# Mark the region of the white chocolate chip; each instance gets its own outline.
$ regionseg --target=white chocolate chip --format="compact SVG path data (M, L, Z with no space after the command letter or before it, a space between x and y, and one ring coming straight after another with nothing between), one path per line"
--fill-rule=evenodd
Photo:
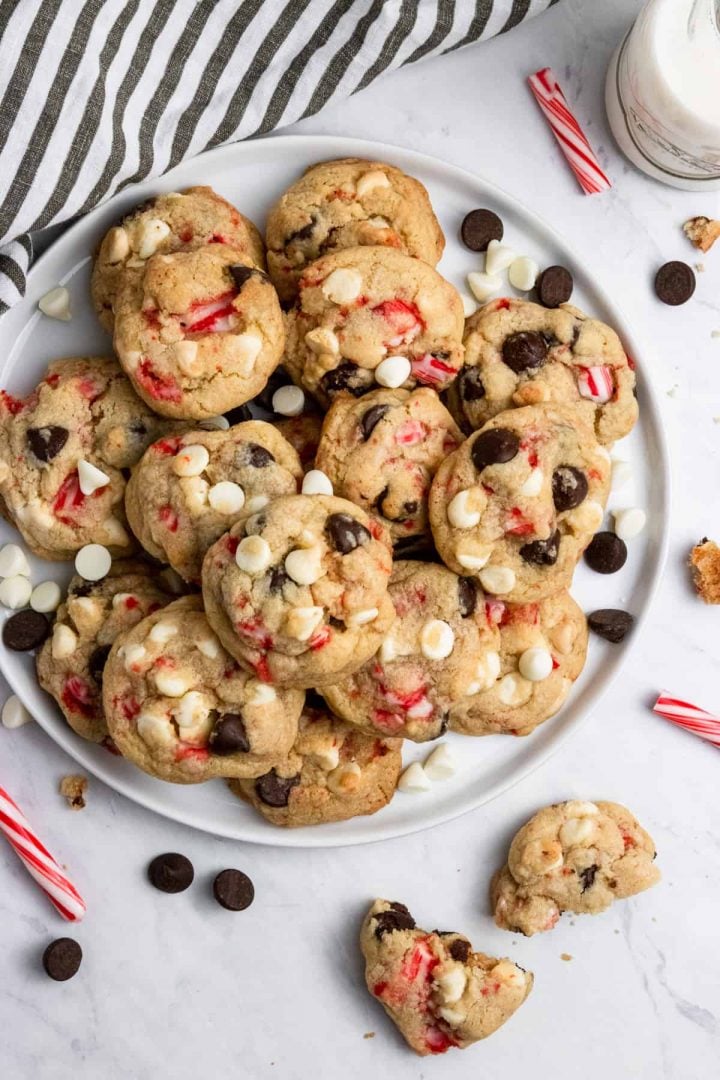
M152 713L142 713L137 717L136 725L138 734L146 744L154 746L168 746L175 742L174 730L169 718L164 715L159 715Z
M190 674L179 671L173 671L162 668L153 672L153 680L158 692L164 696L175 698L182 698L191 687L194 680Z
M396 641L392 636L388 635L382 642L379 651L379 656L381 663L385 664L390 662L399 655Z
M333 271L325 280L322 286L322 292L327 299L336 304L344 304L355 300L360 293L362 286L362 276L357 270L350 268L340 268Z
M330 791L336 794L345 794L357 790L361 775L361 767L355 762L349 762L337 766L327 777L327 786Z
M513 260L509 268L508 275L508 279L511 285L519 291L528 292L535 286L539 271L539 264L529 257L525 256L521 256Z
M15 575L4 579L0 583L0 604L7 608L15 610L26 607L30 599L32 591L32 586L27 576Z
M448 520L453 528L463 529L472 528L478 524L487 500L483 489L478 486L460 491L453 498L449 504L447 510Z
M489 976L494 979L505 983L505 984L517 989L524 988L526 981L525 973L517 965L506 959L502 959L489 971Z
M422 653L426 658L434 660L444 659L450 655L454 646L454 632L448 623L442 620L435 619L427 622L422 628L420 635L420 644Z
M564 620L548 630L548 636L556 651L565 656L570 653L575 639L575 630L570 620Z
M534 497L540 494L543 485L544 477L543 470L539 468L533 468L528 477L520 488L519 493L524 496L529 497Z
M451 1027L460 1025L465 1019L467 1014L464 1009L459 1009L446 1006L440 1006L437 1011L438 1015Z
M164 220L154 218L142 223L139 232L139 239L138 254L141 259L146 259L153 255L161 243L171 232L170 228Z
M412 368L409 359L403 356L391 356L381 361L374 370L375 381L381 386L388 388L399 388L410 377Z
M82 459L78 463L78 482L82 494L88 496L110 483L110 477L90 462Z
M269 503L269 500L268 496L262 495L256 495L248 499L245 506L246 511L252 514L255 514Z
M362 175L358 180L356 184L356 192L358 197L362 198L370 192L379 188L386 188L392 186L386 174L380 170L370 170Z
M563 808L566 815L570 818L599 816L600 812L596 804L592 802L581 800L571 800L564 804Z
M447 779L455 774L457 767L456 759L447 743L440 743L429 755L426 759L423 766L426 776L435 781Z
M636 507L613 511L613 515L615 524L615 534L625 542L634 538L642 532L646 524L647 518L645 511Z
M11 695L4 703L0 717L3 726L7 729L17 729L32 721L33 717L31 715L16 695Z
M161 620L153 626L148 635L149 640L160 644L164 644L177 634L178 628L176 624L167 620Z
M397 785L397 790L407 793L418 793L430 790L431 784L430 780L426 775L422 765L418 762L413 762L404 770L399 779Z
M501 290L503 285L502 278L498 275L492 275L486 272L474 271L467 275L467 283L474 297L482 304Z
M221 481L209 488L208 501L213 510L226 515L237 514L242 509L245 503L245 495L241 485L231 481Z
M313 548L300 548L290 551L285 560L285 569L290 578L299 585L312 585L326 574L322 564L322 549L317 546Z
M242 374L249 375L258 356L262 348L262 339L256 334L252 332L245 332L231 337L233 351L236 355L236 359L242 364Z
M504 676L500 681L498 685L498 695L503 704L510 706L519 706L526 703L531 697L533 690L533 686L531 682L521 676L510 673Z
M264 572L270 564L272 557L271 547L264 538L256 535L251 535L244 538L237 547L235 558L239 568L252 576L256 576Z
M631 479L633 472L632 467L629 462L618 458L612 458L612 469L611 480L613 488L618 488L624 485Z
M62 623L57 623L54 628L51 646L51 654L53 659L64 659L73 654L77 648L78 640L77 636L71 628Z
M205 469L209 462L209 453L205 446L198 444L191 444L184 447L173 459L173 470L178 476L187 477L199 476Z
M367 223L372 227L377 229L390 227L390 221L385 217L381 215L376 215L368 219L367 218Z
M227 430L230 428L230 424L227 418L223 415L218 415L206 419L199 422L198 426L205 430Z
M69 615L77 628L81 633L89 636L94 634L105 619L105 613L103 605L93 598L87 597L68 597L67 603Z
M138 643L131 643L122 647L118 654L121 652L125 669L129 672L138 671L147 657L147 651L143 645Z
M323 619L324 611L322 607L310 606L292 608L286 618L286 632L290 637L303 642L309 639Z
M336 770L339 764L339 749L336 745L333 744L317 748L312 751L312 757L316 759L322 768L329 772Z
M99 580L107 575L112 565L112 558L107 548L100 544L90 544L84 546L77 552L74 565L77 573L87 580L94 581Z
M596 829L595 823L591 818L585 817L572 818L564 823L559 830L559 838L564 848L567 848L579 845L586 845L594 837Z
M291 384L279 388L273 395L272 400L272 408L277 414L289 417L297 416L301 414L305 406L305 395L301 388Z
M338 337L329 327L319 326L307 332L304 338L305 343L310 350L318 355L329 354L332 356L338 356L340 352L340 346Z
M532 682L543 681L553 672L553 660L549 651L542 647L531 647L522 653L518 662L518 667L521 675Z
M460 292L460 295L463 307L463 312L466 319L471 317L478 309L478 303L470 296L464 292Z
M59 586L56 582L48 580L40 583L34 587L30 596L30 605L33 610L42 613L49 613L56 610L60 603L62 596L61 590Z
M129 537L127 532L119 520L114 517L108 517L101 525L98 530L108 544L120 547L126 547L129 543Z
M576 508L566 514L564 520L573 532L595 532L601 525L604 514L604 508L598 501L587 499Z
M181 372L188 377L195 377L201 373L203 366L202 360L199 356L198 342L192 340L186 339L175 342L172 347L173 358Z
M112 265L120 262L126 258L130 251L130 245L128 235L125 229L119 226L110 229L107 235L104 246L104 253L105 261Z
M362 609L349 616L347 620L347 625L355 627L365 625L375 620L379 614L379 609L375 607L372 608Z
M246 704L249 706L257 706L269 704L277 699L277 693L273 687L255 680L251 680L247 685L246 689L249 694Z
M485 568L479 575L482 586L485 591L494 594L504 594L509 592L515 587L516 577L514 571L510 568L499 566L491 566Z
M30 567L24 551L19 545L11 543L3 546L0 550L0 578L12 577L17 575L26 576L30 576Z
M486 253L485 264L485 272L491 275L498 274L509 268L516 258L516 254L511 248L494 239L489 242Z
M467 976L461 964L457 963L449 963L444 968L441 974L435 978L434 983L441 1000L447 1004L453 1004L459 1001L463 994L467 983Z
M199 638L195 643L197 649L208 659L216 659L220 654L220 644L217 637L213 636L211 637Z
M407 711L408 717L412 719L426 719L431 716L434 710L432 702L424 695L420 700L410 707Z
M456 557L459 564L465 569L474 571L483 568L488 561L492 552L490 547L480 545L470 538L460 540L456 547Z
M465 691L466 695L471 696L492 687L499 677L501 666L500 654L496 650L491 650L478 662L475 673L475 679L470 683Z
M43 529L52 528L55 522L54 517L47 506L40 499L33 499L27 505L18 508L16 514L18 519L23 523L33 525Z
M201 476L181 477L179 483L187 508L196 513L201 513L204 511L208 501L208 496L210 488L208 482Z
M183 694L178 703L172 710L172 714L180 728L185 729L195 728L208 718L211 706L208 697L200 691L192 690Z
M70 302L70 295L68 289L64 287L55 287L43 296L38 302L38 307L42 313L49 317L62 321L70 321L71 317Z
M316 469L312 469L307 472L304 477L301 490L302 494L311 495L333 495L333 487L329 478L323 471Z

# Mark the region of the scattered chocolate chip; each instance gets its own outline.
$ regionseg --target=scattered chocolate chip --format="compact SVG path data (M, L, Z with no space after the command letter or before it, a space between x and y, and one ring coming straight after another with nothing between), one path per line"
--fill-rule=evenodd
M242 715L238 713L228 713L219 717L214 726L209 738L209 746L212 753L222 756L238 753L246 753L250 751L250 744Z
M621 643L633 626L634 618L630 613L619 609L600 609L588 614L588 625L595 634L612 643Z
M111 647L110 645L99 646L93 650L88 660L88 669L91 676L98 686L102 686L103 675L105 666Z
M238 290L241 290L246 282L254 275L258 275L262 273L254 267L240 264L236 264L228 267L228 269Z
M178 893L184 891L191 885L194 878L194 868L189 859L180 853L164 853L154 858L148 866L148 876L152 885L160 891L171 894Z
M483 432L474 440L471 451L472 460L478 472L493 464L506 463L511 460L517 455L520 445L520 439L513 431L503 428L495 428Z
M236 424L248 421L253 419L253 415L248 405L243 404L231 410L224 415L230 425L233 426Z
M39 461L46 463L52 460L64 447L69 435L68 429L61 426L54 425L35 428L29 428L26 433L26 437L30 450Z
M581 470L575 467L567 465L561 465L553 472L552 483L553 502L558 513L570 510L580 505L588 495L588 482L585 473Z
M324 392L329 396L344 390L355 396L361 396L367 390L367 384L360 375L358 366L349 361L345 361L335 368L328 371L321 379L321 385Z
M461 399L470 402L482 399L485 395L486 391L480 375L479 369L476 366L464 365L461 369L457 378L457 382Z
M258 778L255 782L255 791L260 800L268 806L276 808L287 807L292 789L300 783L300 775L287 778L278 776L274 768L271 771Z
M520 549L520 555L526 562L541 566L553 566L557 561L561 536L559 530L548 539L534 541L524 545Z
M583 893L592 887L599 867L595 864L594 864L582 870L579 874L582 884L581 892Z
M457 938L449 945L449 951L452 958L457 961L463 963L467 961L471 951L471 946L470 942L462 938Z
M366 411L361 418L360 424L363 434L363 438L367 441L378 423L386 414L390 409L390 405L381 404L373 406Z
M374 935L380 940L384 934L402 930L410 930L415 928L416 923L406 906L398 902L393 902L388 910L380 912L373 916L375 923Z
M614 533L610 531L604 531L596 534L585 551L585 561L594 571L604 574L611 574L620 570L625 564L627 557L627 548L625 542Z
M270 576L269 587L269 591L276 594L282 591L286 584L290 582L289 576L282 567L278 566L272 569Z
M540 368L547 361L548 347L548 342L542 334L534 331L521 331L509 335L502 344L502 358L505 364L518 374L525 371Z
M502 240L504 232L503 224L499 216L489 209L476 209L469 212L465 217L461 225L461 237L463 242L470 250L478 252L487 250L490 240Z
M474 613L477 603L477 585L474 578L466 576L458 577L457 590L458 588L458 602L461 615L464 618L468 617Z
M66 981L75 976L80 968L82 957L82 949L78 942L68 937L64 937L55 940L48 945L43 954L42 961L45 972L52 979L56 981Z
M681 305L688 301L695 291L696 279L693 269L686 263L679 261L670 261L660 267L656 275L654 285L656 294L663 303L673 306Z
M321 694L316 689L308 689L305 693L305 708L308 709L318 711L327 711L327 704Z
M27 609L18 612L9 617L3 626L2 633L3 644L8 648L14 651L26 651L34 649L43 643L48 636L50 627L47 618L42 614L31 609Z
M562 304L568 302L572 294L574 284L572 275L564 266L554 265L543 270L536 284L536 290L540 303L547 308L557 308Z
M326 528L335 549L343 555L350 553L357 547L370 541L371 536L367 528L349 514L337 513L329 516L327 520Z
M234 911L243 911L253 903L255 892L251 879L244 873L236 869L225 869L216 876L213 883L213 894L218 903L227 910Z
M246 443L245 445L248 463L255 468L265 468L276 460L272 453L259 444L253 443Z

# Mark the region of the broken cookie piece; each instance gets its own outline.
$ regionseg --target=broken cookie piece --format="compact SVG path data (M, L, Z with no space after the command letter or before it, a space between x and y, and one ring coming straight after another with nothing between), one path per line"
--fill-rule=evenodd
M82 810L86 807L85 795L88 785L88 781L84 776L78 775L69 775L62 779L60 785L60 793L68 802L70 809L75 810Z
M691 551L689 558L689 563L692 569L695 588L699 596L708 604L720 604L720 547L714 542L704 537Z
M696 216L685 222L683 226L683 231L692 244L698 249L704 252L708 252L720 235L720 220L714 220L704 216Z

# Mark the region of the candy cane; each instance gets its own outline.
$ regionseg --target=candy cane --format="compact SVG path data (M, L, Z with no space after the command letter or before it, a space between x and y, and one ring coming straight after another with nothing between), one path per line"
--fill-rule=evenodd
M577 120L571 111L554 73L551 68L544 68L528 77L528 83L569 165L586 194L598 193L609 189L612 185L600 164Z
M692 704L673 697L665 690L658 698L653 707L653 711L674 723L708 741L714 745L720 747L720 718Z
M27 820L6 791L0 786L0 831L4 834L30 874L40 886L63 917L69 921L80 921L86 912L85 902L52 856L33 832Z

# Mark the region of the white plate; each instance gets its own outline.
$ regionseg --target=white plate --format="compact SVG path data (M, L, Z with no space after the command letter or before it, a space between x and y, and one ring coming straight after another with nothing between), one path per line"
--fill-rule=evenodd
M633 433L614 452L633 463L633 481L610 497L610 507L640 505L648 510L647 532L632 542L626 567L613 577L595 575L582 564L577 570L573 592L585 610L614 606L626 608L637 617L636 629L626 645L612 646L594 638L584 672L562 711L527 738L447 736L459 760L458 774L420 795L397 794L392 803L374 816L315 828L284 830L271 826L233 796L221 780L194 786L170 785L153 779L108 752L75 736L51 700L37 685L32 657L0 649L0 667L11 685L47 733L81 765L121 793L152 810L208 832L240 840L286 846L331 846L360 843L396 837L452 819L494 798L538 767L571 736L597 705L639 637L664 562L669 512L669 465L659 411L648 381L642 375L650 366L624 315L586 271L587 257L577 258L554 231L505 193L473 175L423 154L371 142L322 136L269 138L220 148L179 166L161 178L127 190L76 223L39 260L29 276L27 297L2 319L3 343L13 343L0 372L0 384L14 394L27 394L40 379L49 360L62 356L110 354L110 342L97 324L89 300L90 254L107 228L135 205L154 194L198 184L210 184L262 227L267 209L308 164L333 157L356 156L387 160L423 180L447 237L447 251L438 269L460 288L468 271L480 268L479 259L458 242L459 225L467 211L478 205L493 208L504 219L506 240L517 252L533 256L541 266L559 263L571 268L575 281L573 302L615 326L638 365L641 419ZM68 324L49 319L37 312L37 299L59 282L71 290L73 318ZM68 564L51 564L32 558L33 582L52 577L64 582L69 576ZM405 761L424 758L433 746L405 743ZM2 522L0 541L16 538L14 529Z

